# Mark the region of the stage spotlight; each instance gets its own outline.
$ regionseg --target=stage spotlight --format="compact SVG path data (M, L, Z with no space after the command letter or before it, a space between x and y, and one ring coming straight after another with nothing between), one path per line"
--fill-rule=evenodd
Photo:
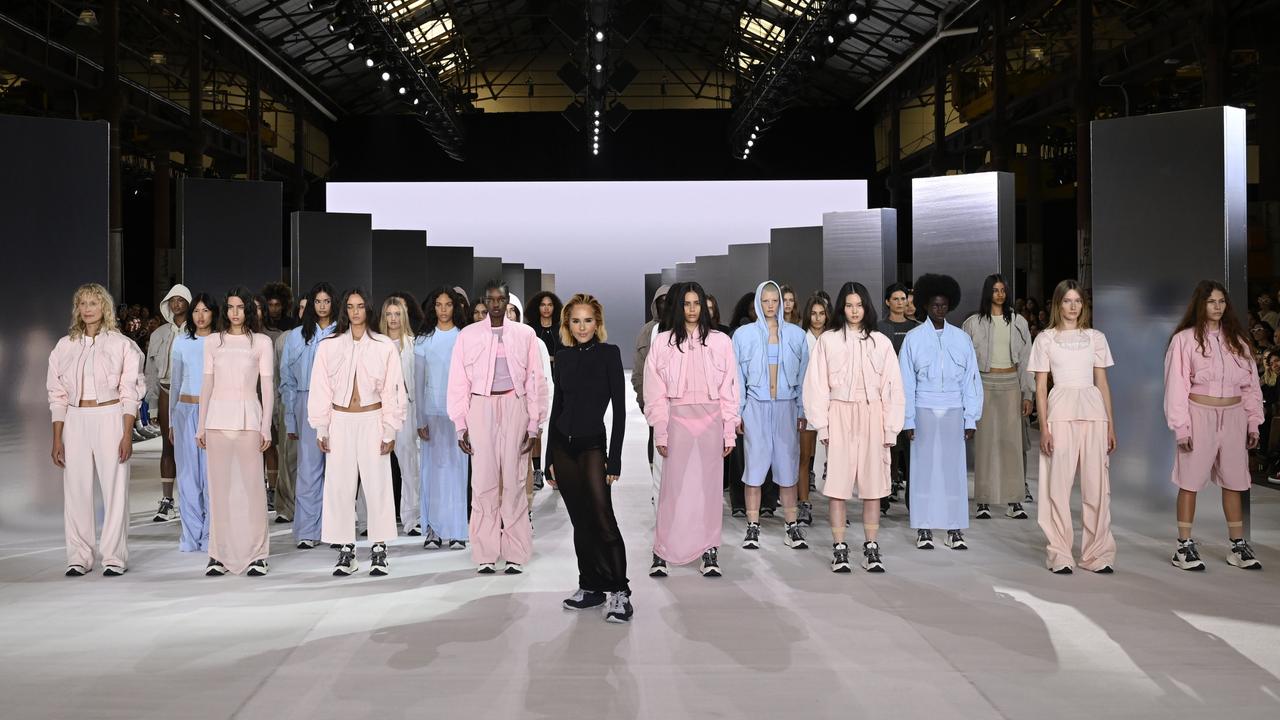
M347 47L348 51L355 51L356 47L356 46L354 42L355 41L349 40L347 44Z
M599 152L598 149L593 149L593 155L594 155L598 156Z
M597 119L593 121L596 127L599 127L600 123L600 121L601 120Z
M598 109L594 111L594 117L599 117L601 113L600 112Z
M399 95L405 95L407 91L406 87L402 86L398 87L397 91Z
M602 64L596 62L595 67L596 72L601 72L603 68Z
M859 19L859 15L855 12L850 12L846 17L847 24L852 25L857 23Z
M746 144L748 148L753 147L754 143L754 140L748 140Z
M389 72L384 70L380 76L382 81L386 82L390 80L391 76Z
M375 64L375 61L371 58L366 58L365 60L365 64L367 68L373 68Z
M603 42L605 35L603 31L598 30L595 34L595 40L598 42Z
M420 98L415 97L411 103L415 106L419 105L420 101Z
M750 134L750 139L752 140L756 139L757 135L754 132Z

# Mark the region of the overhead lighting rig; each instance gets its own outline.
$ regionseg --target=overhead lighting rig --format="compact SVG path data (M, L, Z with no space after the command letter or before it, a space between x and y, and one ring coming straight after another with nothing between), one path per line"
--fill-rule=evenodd
M556 21L562 32L571 37L583 37L575 53L579 57L567 61L556 74L576 97L561 114L577 130L588 135L592 155L597 157L601 153L603 131L616 132L629 116L631 111L616 97L638 76L638 69L625 59L611 60L609 54L611 43L625 45L644 19L635 15L616 17L611 6L621 4L610 0L586 0L582 16L562 17Z
M444 152L452 159L462 162L465 134L459 120L458 100L441 83L432 67L410 52L413 44L395 19L380 13L384 3L359 0L311 0L307 6L310 11L326 15L330 32L345 37L347 50L361 58L365 67L378 78L385 91L408 112L416 116Z

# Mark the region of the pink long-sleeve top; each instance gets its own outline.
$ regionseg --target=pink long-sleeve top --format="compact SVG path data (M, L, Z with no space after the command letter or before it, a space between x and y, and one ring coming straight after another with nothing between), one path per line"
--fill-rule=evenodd
M100 404L119 399L124 415L137 416L140 402L146 391L144 378L139 363L142 353L134 342L118 332L105 331L93 337L83 336L76 339L65 336L56 344L49 357L46 386L52 422L64 422L68 407L78 405L81 400L95 400Z
M271 338L263 333L248 333L241 335L218 333L205 338L203 356L203 376L199 410L198 433L202 434L207 430L228 430L232 431L257 430L265 441L270 441L274 395L272 383L274 360L274 350ZM258 393L259 382L264 392Z
M396 344L385 336L366 330L361 340L355 340L350 331L332 335L320 342L312 369L307 407L308 421L320 439L328 438L334 404L345 407L350 404L354 391L358 389L361 408L380 403L384 442L391 442L404 423L407 412L407 400L400 353Z
M1220 398L1241 397L1247 417L1249 432L1256 433L1264 419L1262 395L1255 363L1251 356L1234 354L1224 343L1220 331L1205 332L1203 348L1198 345L1193 328L1188 328L1174 334L1166 354L1164 368L1165 389L1164 408L1167 423L1179 441L1191 437L1190 403L1189 395L1194 394Z
M861 332L842 331L826 332L817 338L804 381L805 416L810 427L817 430L820 441L829 439L829 408L832 401L867 402L874 398L881 403L885 444L894 444L904 422L905 402L903 386L898 359L887 336L873 331L865 338Z
M1105 335L1096 329L1060 331L1050 328L1041 332L1034 343L1026 371L1030 373L1045 372L1052 376L1053 387L1048 396L1048 418L1041 418L1041 422L1081 420L1088 421L1109 421L1103 397L1094 382L1094 369L1111 367L1114 363Z
M654 429L655 445L667 445L670 408L676 405L699 404L719 404L724 425L724 445L732 448L736 443L736 428L739 422L739 393L737 385L738 370L731 339L723 333L712 331L706 338L705 347L697 337L691 337L677 350L670 332L659 333L652 343L645 361L643 386L645 418Z
M499 357L505 359L506 375L516 396L524 400L528 416L528 434L537 435L548 414L547 379L544 374L539 346L541 341L531 327L508 321L496 329L487 320L465 327L460 331L451 355L447 395L447 410L460 438L468 431L467 417L472 395L488 396L503 388L495 388L495 370ZM499 344L503 352L499 355Z

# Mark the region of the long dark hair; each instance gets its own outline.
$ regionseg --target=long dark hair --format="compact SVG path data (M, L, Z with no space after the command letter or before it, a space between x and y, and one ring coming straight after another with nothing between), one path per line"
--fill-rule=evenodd
M676 283L668 294L667 313L672 325L670 329L671 335L671 343L682 353L682 344L690 339L683 318L684 296L691 291L696 294L701 310L698 321L698 329L701 345L706 346L707 337L712 331L711 317L707 305L705 291L699 283L695 282Z
M802 320L801 327L807 332L812 329L811 316L811 312L814 306L818 305L822 306L826 314L827 320L824 326L824 332L832 328L833 318L833 314L831 303L822 295L815 293L806 300L803 306Z
M454 325L459 328L464 327L470 320L470 313L472 309L463 297L449 287L441 286L430 290L423 302L421 308L426 319L420 324L418 335L423 336L428 336L434 333L437 328L438 318L434 308L435 300L442 295L447 295L453 303L453 310L451 316Z
M735 305L729 325L731 329L735 330L742 325L751 321L751 315L754 311L755 292L751 291L741 296Z
M551 320L553 328L558 328L561 322L561 316L563 308L563 303L554 293L547 291L541 291L533 296L526 304L524 313L525 323L536 328L541 328L541 319L539 307L543 298L551 298L553 309Z
M186 322L185 331L188 337L192 339L197 338L197 332L190 313L193 312L197 303L203 303L212 315L210 328L212 332L218 332L220 327L220 308L218 304L210 294L203 292L195 294L189 306L188 322Z
M388 297L399 298L404 302L408 316L407 321L407 327L417 335L417 330L425 321L425 313L415 297L412 293L405 291L397 291L389 294Z
M1205 306L1213 291L1220 291L1225 298L1226 306L1220 325L1221 334L1230 351L1239 356L1252 358L1251 344L1243 331L1231 302L1230 296L1222 283L1214 280L1201 280L1196 286L1182 318L1174 330L1174 335L1187 328L1194 328L1194 337L1201 353L1207 355L1204 342L1205 328L1207 321Z
M351 322L347 310L347 303L352 296L359 296L364 300L366 307L366 333L375 336L379 336L375 329L377 312L370 308L369 295L361 288L355 287L349 289L344 292L340 301L336 318L336 326L333 333L328 337L332 338L339 336L349 331Z
M707 298L708 306L712 316L711 320L714 327L717 327L721 325L721 320L720 303L714 294L707 294Z
M254 309L254 294L247 287L239 286L229 291L226 295L219 314L220 334L224 335L232 326L228 316L230 298L238 298L242 301L245 314L244 326L247 336L255 332L261 332L261 325Z
M281 315L278 321L272 320L269 310L265 313L264 324L265 329L286 331L295 326L294 303L291 290L287 284L278 281L266 283L260 293L269 301L274 299L280 302L282 307Z
M1004 285L1006 289L1006 302L1004 306L1002 316L1007 325L1012 323L1012 315L1008 301L1008 284L1000 273L988 275L984 281L979 307L978 316L990 322L992 318L992 297L995 283L999 283Z
M322 292L329 295L332 304L338 302L337 294L333 286L326 282L322 281L315 284L306 295L306 303L301 322L302 327L301 334L305 343L309 344L316 334L318 323L318 319L315 309L315 300L317 295ZM336 310L331 303L331 318Z
M843 309L849 295L854 294L859 297L863 307L863 317L858 327L853 329L861 332L864 338L870 338L871 332L875 330L877 325L877 314L871 300L868 289L862 284L857 282L845 282L836 297L836 305L837 309L834 313L834 323L831 330L839 330L844 333L851 327Z

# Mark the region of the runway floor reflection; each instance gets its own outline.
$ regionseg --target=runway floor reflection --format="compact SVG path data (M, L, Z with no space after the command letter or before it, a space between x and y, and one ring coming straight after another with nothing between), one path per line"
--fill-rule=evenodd
M736 717L1195 718L1228 713L1234 718L1276 718L1280 711L1280 492L1254 491L1254 544L1268 569L1250 574L1225 564L1224 523L1214 502L1203 502L1198 526L1209 571L1189 574L1167 564L1173 535L1171 514L1115 508L1120 555L1115 576L1053 576L1042 566L1042 537L1033 520L974 521L968 552L914 550L903 507L896 505L880 531L889 573L834 575L827 570L829 541L821 502L807 552L784 547L781 519L764 521L764 547L755 552L737 549L743 521L725 519L722 579L702 579L690 566L659 582L646 577L652 521L641 416L633 406L622 477L614 497L628 546L637 615L630 627L605 624L596 612L570 613L559 606L576 582L570 527L559 496L548 488L535 496L535 558L521 577L475 575L467 552L423 551L415 538L402 538L392 547L390 578L331 578L332 551L294 549L285 526L273 525L271 576L203 578L204 556L176 552L177 524L153 522L157 450L143 445L135 462L131 571L123 578L63 578L61 536L0 544L0 663L4 718L327 718L331 717L656 718Z

